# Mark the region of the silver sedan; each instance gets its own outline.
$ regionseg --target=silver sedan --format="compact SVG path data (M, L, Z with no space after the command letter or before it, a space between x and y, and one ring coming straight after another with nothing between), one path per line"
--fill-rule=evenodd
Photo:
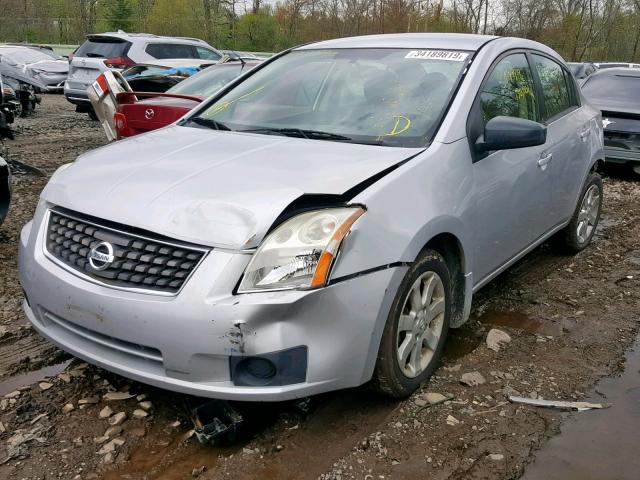
M603 185L595 169L604 156L600 113L585 101L561 57L547 46L528 40L456 34L398 34L331 40L287 50L239 77L174 125L89 152L70 165L61 167L44 190L34 218L21 232L20 275L26 293L25 312L36 329L53 343L87 361L142 382L190 394L235 400L284 400L368 383L390 397L406 397L432 375L441 356L449 328L458 327L468 319L473 293L552 235L570 252L580 251L590 243L599 219Z

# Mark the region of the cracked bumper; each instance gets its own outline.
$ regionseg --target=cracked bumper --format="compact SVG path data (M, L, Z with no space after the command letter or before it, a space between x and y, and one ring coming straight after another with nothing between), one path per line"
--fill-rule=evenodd
M81 278L45 257L43 249L43 229L38 227L42 219L38 217L22 231L20 246L20 279L27 296L24 307L26 314L38 332L62 349L93 364L141 382L183 393L214 398L249 401L276 401L297 398L332 390L356 386L368 381L372 374L380 338L391 302L403 275L404 268L392 268L353 278L322 289L304 292L294 291L232 295L233 289L249 259L248 255L212 250L177 297L167 297L116 290ZM302 346L307 347L306 381L290 385L253 387L234 385L230 373L230 357L258 356Z

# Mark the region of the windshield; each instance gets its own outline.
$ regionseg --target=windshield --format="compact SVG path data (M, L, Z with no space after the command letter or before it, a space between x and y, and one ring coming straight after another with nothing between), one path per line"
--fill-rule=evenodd
M203 71L189 78L168 90L167 93L186 95L202 96L206 97L210 96L238 76L239 76L242 70L242 65L238 63L232 65L222 64L218 66L209 67ZM249 70L253 66L246 66L245 71Z
M122 56L126 55L130 44L126 41L112 37L94 37L86 40L76 51L74 55L77 57L82 57L105 58Z
M404 147L424 146L433 134L470 55L460 51L393 49L326 49L293 51L267 65L209 105L191 120L193 124L204 125L221 130L253 131L266 134L279 134L321 139Z
M614 75L605 74L597 75L590 75L582 88L583 94L589 99L602 101L605 100L615 100L627 102L631 105L637 104L640 94L640 77L631 75L627 76L618 74Z

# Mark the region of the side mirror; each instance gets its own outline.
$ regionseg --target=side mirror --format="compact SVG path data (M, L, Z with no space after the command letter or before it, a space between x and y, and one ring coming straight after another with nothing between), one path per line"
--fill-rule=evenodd
M484 135L480 136L475 143L475 151L482 152L527 147L541 145L546 142L546 126L534 121L515 117L501 116L497 116L488 121L485 126Z

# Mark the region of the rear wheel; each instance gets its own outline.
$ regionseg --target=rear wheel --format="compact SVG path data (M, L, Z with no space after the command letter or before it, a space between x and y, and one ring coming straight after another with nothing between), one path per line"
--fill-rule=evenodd
M601 212L603 193L603 185L600 175L594 172L590 174L586 181L577 207L570 222L560 234L559 237L563 247L573 253L579 252L588 246L592 239L598 224Z
M640 175L640 164L634 164L632 168L636 175Z
M451 311L451 299L450 274L446 263L440 254L431 250L426 250L408 272L399 289L394 300L383 334L376 364L373 381L374 387L385 395L396 398L404 398L412 393L433 374L441 357L449 327Z

